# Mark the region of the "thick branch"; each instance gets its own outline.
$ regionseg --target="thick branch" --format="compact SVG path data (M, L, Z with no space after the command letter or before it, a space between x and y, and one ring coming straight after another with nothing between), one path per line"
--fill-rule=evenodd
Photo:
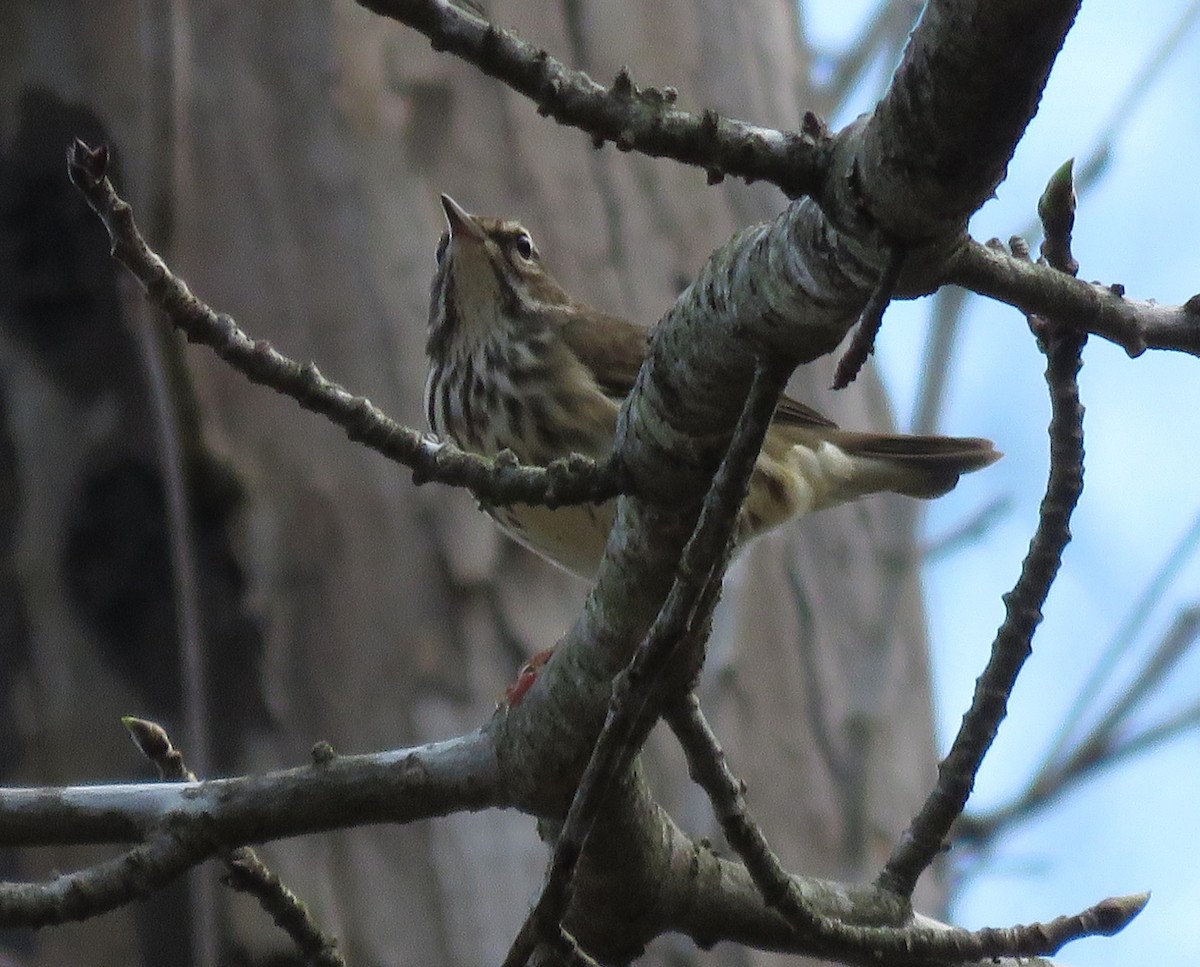
M482 731L448 741L370 755L336 756L310 766L252 777L209 780L196 783L153 783L56 788L0 788L0 847L78 843L133 842L168 817L203 818L208 835L225 844L244 844L371 823L406 822L461 811L508 805L489 733Z
M690 688L692 675L698 673L711 614L717 595L709 590L718 587L727 564L739 510L784 383L781 373L769 374L761 367L756 373L733 440L708 493L695 530L684 550L676 580L659 614L625 672L616 680L607 717L577 788L556 843L545 886L505 960L505 967L524 967L538 940L558 931L567 906L570 884L598 813L613 783L633 762L663 706L667 679L684 677L684 688ZM690 648L700 654L684 654Z
M1050 70L1076 14L1080 0L1007 0L1001 3L981 3L976 0L933 0L926 4L887 92L865 126L861 149L847 178L828 181L831 187L859 197L864 213L890 238L915 243L957 232L1004 178L1007 162L1035 112Z

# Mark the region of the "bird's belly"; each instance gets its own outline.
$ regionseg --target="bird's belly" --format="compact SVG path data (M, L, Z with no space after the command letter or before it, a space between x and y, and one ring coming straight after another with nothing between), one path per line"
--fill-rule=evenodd
M489 513L502 529L521 544L575 575L590 580L594 578L604 551L614 518L615 502L610 501L602 505L586 504L560 507L555 509L524 504L490 508Z

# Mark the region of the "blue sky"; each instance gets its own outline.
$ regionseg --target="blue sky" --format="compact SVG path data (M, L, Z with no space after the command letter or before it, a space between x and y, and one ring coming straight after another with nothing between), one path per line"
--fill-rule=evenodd
M1194 0L1133 4L1110 0L1086 0L1035 118L1010 167L1009 178L971 223L976 238L1007 237L1027 225L1048 175L1067 157L1085 157L1106 132L1112 139L1113 156L1104 176L1080 200L1073 245L1083 278L1123 283L1130 296L1179 304L1200 289L1200 22L1191 25L1180 48L1128 112L1114 121L1113 108L1133 87L1139 71ZM1085 492L1072 526L1074 537L998 741L979 778L973 806L999 805L1018 792L1043 755L1101 650L1172 548L1200 512L1200 359L1154 352L1132 361L1118 348L1092 339L1081 376L1087 451ZM956 900L955 917L966 926L1001 925L1074 912L1107 895L1153 890L1151 905L1121 937L1074 943L1058 959L1082 967L1153 963L1162 967L1200 963L1200 876L1195 873L1192 838L1200 809L1200 734L1195 732L1097 776L1010 832L989 862L970 879ZM1045 429L1048 411L1040 358L1017 312L973 299L960 337L942 430L990 436L1008 456L931 507L926 532L936 538L998 496L1011 500L1011 509L982 541L930 566L926 580L934 655L939 739L944 750L959 723L1003 612L999 594L1011 587L1035 523L1047 466ZM902 426L908 422L916 395L928 302L896 304L887 311L877 359ZM1146 624L1133 660L1115 666L1117 684L1127 680L1138 656L1159 639L1180 608L1200 601L1200 554L1188 559ZM1142 722L1200 701L1200 653L1183 660L1139 717ZM816 37L832 45L849 35L873 4L812 1L806 7ZM871 107L878 92L866 89L837 124Z

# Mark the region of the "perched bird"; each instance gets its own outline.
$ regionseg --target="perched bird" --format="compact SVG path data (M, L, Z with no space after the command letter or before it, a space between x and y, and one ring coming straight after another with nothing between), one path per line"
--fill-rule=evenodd
M546 270L530 233L518 222L471 215L447 195L440 196L449 227L438 242L426 347L430 363L423 401L431 430L467 450L489 456L508 448L524 463L543 464L574 451L601 460L612 450L618 409L632 387L649 344L646 330L573 299ZM885 490L923 499L940 496L954 487L960 475L992 464L1000 455L986 439L882 434L844 430L813 409L786 396L781 398L755 468L736 529L739 545L793 517ZM489 508L490 515L516 540L576 575L594 576L615 515L611 503L549 508L525 505Z

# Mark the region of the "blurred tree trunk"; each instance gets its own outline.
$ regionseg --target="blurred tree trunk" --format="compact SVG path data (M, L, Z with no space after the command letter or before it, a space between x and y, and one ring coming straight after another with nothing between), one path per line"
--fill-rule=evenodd
M200 599L213 771L242 772L298 764L319 738L346 752L403 745L463 732L483 720L524 656L554 642L581 604L586 589L502 539L464 493L412 486L404 471L347 442L341 432L172 339L138 340L142 300L111 268L98 228L66 182L61 152L72 134L109 140L149 238L206 302L406 422L420 425L427 293L443 189L473 210L519 217L532 230L551 269L577 296L651 325L717 243L784 204L774 189L706 185L703 172L590 146L588 137L539 118L531 105L415 36L352 5L124 0L103 5L19 0L0 9L0 289L0 556L0 780L36 784L145 775L120 734L119 714L158 716L186 749L198 742L184 730L159 433L164 419L182 441ZM732 574L704 684L704 700L769 838L793 870L840 877L871 873L927 788L933 763L929 684L909 512L880 498L811 518L755 547ZM379 828L276 845L264 851L356 964L482 964L499 960L540 878L544 853L527 818L492 813L403 828ZM803 42L789 0L563 3L502 1L489 14L604 82L626 63L638 83L677 86L683 104L793 129L809 104ZM1 938L26 963L186 963L181 890L150 905L63 930ZM827 364L798 374L792 390L848 425L886 427L887 406L873 378L832 399ZM227 963L260 962L286 940L246 899L221 897ZM705 802L687 782L669 741L650 750L663 800L693 832L714 832ZM0 856L0 876L31 876L79 864L76 854ZM673 963L769 964L777 958L722 948L704 955L666 941ZM175 406L164 412L146 386L157 353L172 376Z

